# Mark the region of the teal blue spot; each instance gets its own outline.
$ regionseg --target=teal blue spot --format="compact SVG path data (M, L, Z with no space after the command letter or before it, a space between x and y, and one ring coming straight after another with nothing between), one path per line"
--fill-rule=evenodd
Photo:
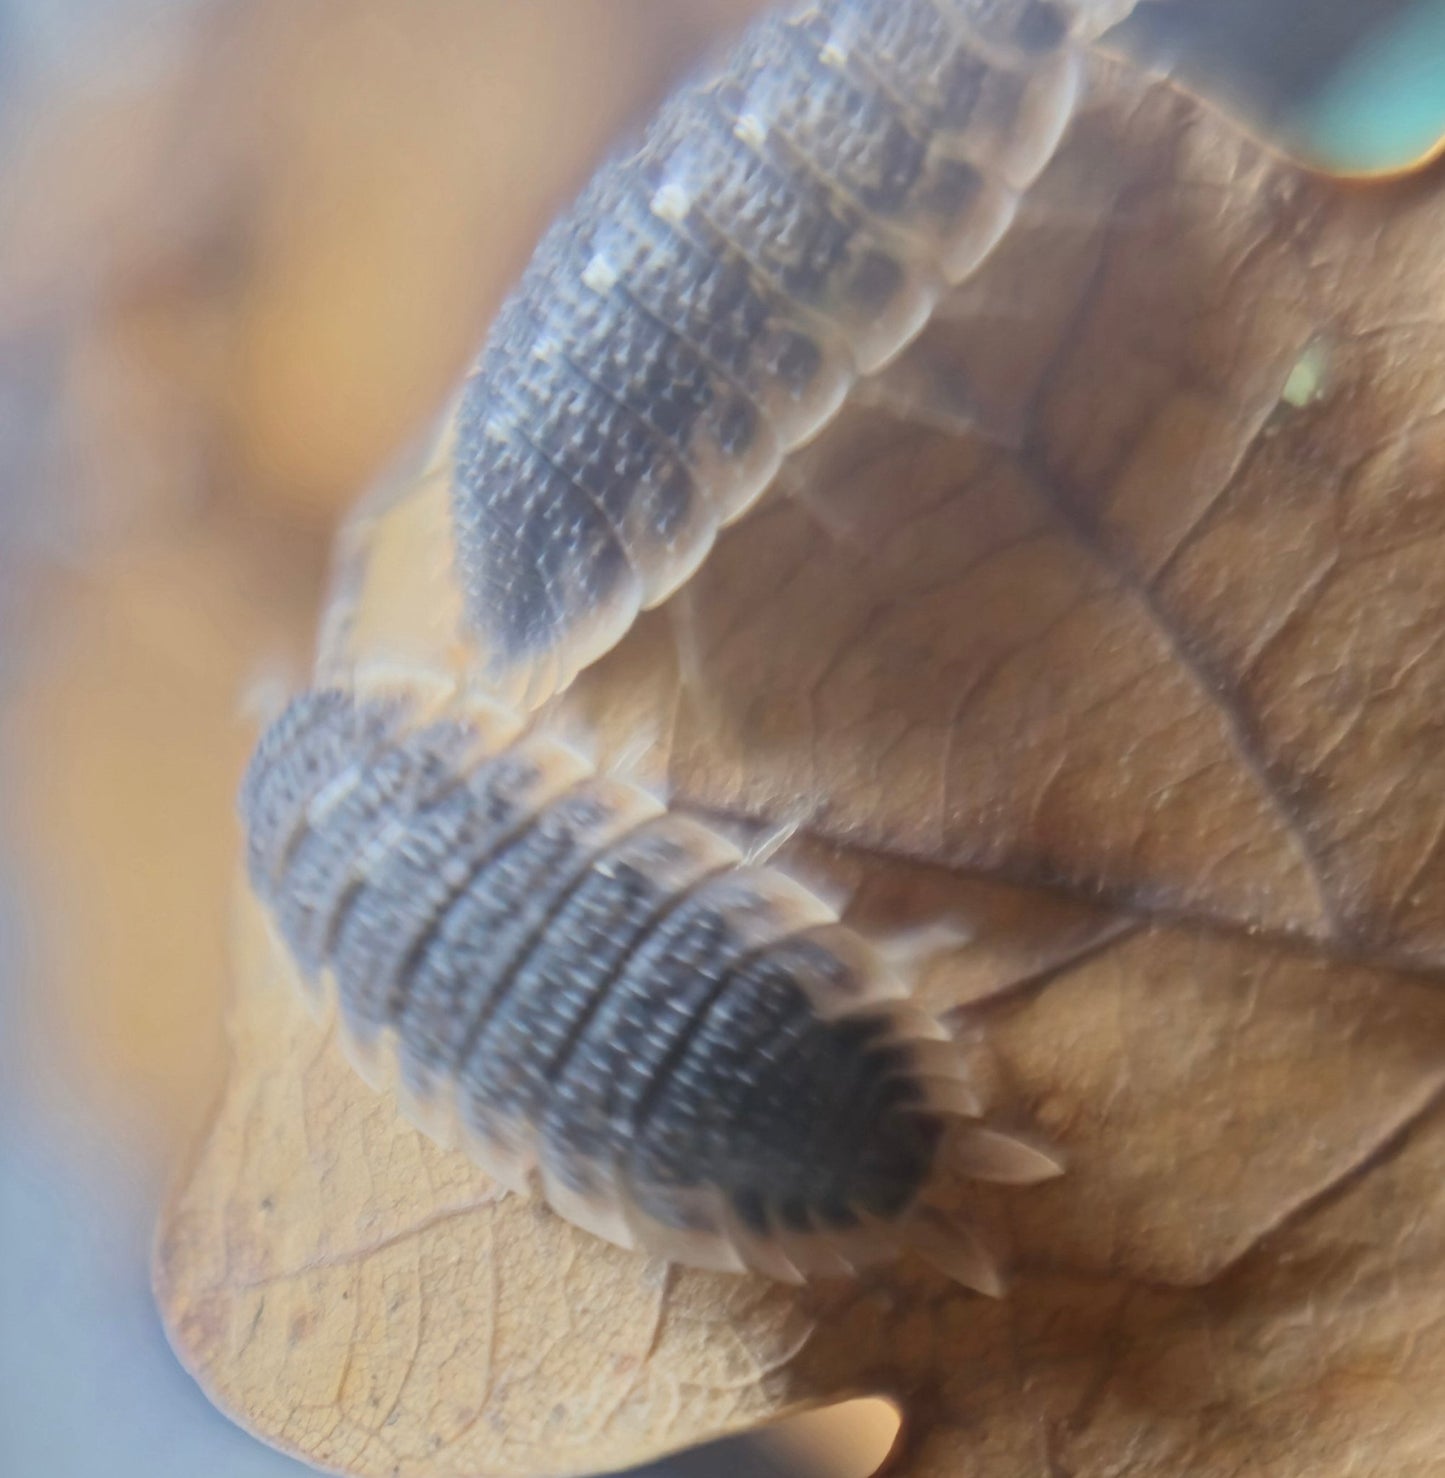
M1286 131L1327 168L1348 173L1400 170L1432 151L1445 134L1445 0L1420 0L1358 48L1309 100L1293 109L1286 120Z

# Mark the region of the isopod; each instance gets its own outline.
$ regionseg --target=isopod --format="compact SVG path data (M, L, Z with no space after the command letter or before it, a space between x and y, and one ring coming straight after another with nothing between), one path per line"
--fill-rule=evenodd
M437 700L399 678L315 689L298 697L262 736L241 791L250 876L311 991L334 996L345 1045L369 1080L394 1082L408 1116L442 1143L459 1143L503 1186L542 1194L559 1214L606 1239L692 1265L798 1279L853 1270L913 1248L966 1284L997 1292L997 1273L969 1232L929 1207L927 1193L946 1166L973 1178L1025 1182L1058 1171L1050 1153L983 1124L965 1060L943 1027L911 1001L911 981L785 868L750 859L709 825L675 813L625 774L605 774L530 715L698 569L720 529L759 499L785 457L829 421L859 377L878 372L920 331L945 289L974 271L1006 229L1021 195L1054 153L1078 94L1079 35L1102 29L1103 8L1025 0L828 0L754 25L714 77L681 90L630 154L607 165L544 239L466 383L456 424L452 506L460 577L486 690Z

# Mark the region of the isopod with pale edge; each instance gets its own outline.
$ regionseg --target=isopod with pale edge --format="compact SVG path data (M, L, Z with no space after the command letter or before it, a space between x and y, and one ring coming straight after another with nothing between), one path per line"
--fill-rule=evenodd
M784 457L828 421L856 382L887 364L923 327L944 289L970 274L1007 228L1019 196L1053 154L1075 105L1081 35L1103 28L1103 7L1022 0L830 0L753 26L716 75L677 94L632 153L607 165L543 241L468 380L455 427L452 507L468 623L484 662L482 692L429 692L400 674L316 689L297 698L262 737L241 792L251 878L311 990L335 995L344 1043L364 1076L394 1084L410 1118L442 1143L459 1143L504 1186L543 1194L558 1213L597 1235L687 1264L797 1279L849 1271L913 1248L967 1285L998 1292L997 1271L969 1231L929 1207L926 1193L945 1165L972 1178L1025 1182L1058 1172L1049 1152L982 1124L964 1058L939 1024L910 1001L910 982L785 868L752 862L720 834L531 724L530 714L694 573L721 528L758 500Z

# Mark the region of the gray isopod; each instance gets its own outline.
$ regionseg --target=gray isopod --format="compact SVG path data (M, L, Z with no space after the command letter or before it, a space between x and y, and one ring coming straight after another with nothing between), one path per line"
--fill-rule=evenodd
M1055 151L1079 90L1078 33L1103 29L1103 5L1022 0L826 0L753 26L715 77L679 92L632 153L607 165L544 239L468 380L457 424L452 508L468 621L486 658L487 702L436 705L406 693L321 688L299 697L262 737L241 793L251 877L306 979L334 987L344 1036L364 1072L388 1064L411 1117L513 1189L540 1191L560 1214L605 1238L691 1264L796 1278L854 1268L913 1247L973 1286L996 1286L983 1251L924 1203L942 1163L976 1177L1025 1182L1057 1171L1049 1154L981 1124L964 1061L940 1025L908 1001L909 985L816 894L620 776L602 775L559 739L528 730L527 716L696 571L720 529L758 499L786 455L828 422L858 378L878 370L919 332L946 286L968 276L1006 230L1020 196Z

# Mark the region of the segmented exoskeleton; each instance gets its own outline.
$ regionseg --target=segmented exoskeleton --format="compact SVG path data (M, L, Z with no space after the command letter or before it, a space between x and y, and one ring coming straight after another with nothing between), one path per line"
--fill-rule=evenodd
M856 380L879 369L920 331L945 288L969 275L1006 230L1020 196L1054 152L1076 101L1080 61L1074 30L1099 28L1100 7L1019 0L828 0L754 25L715 77L678 93L633 152L607 165L544 239L469 378L456 422L453 515L468 622L480 652L486 697L436 704L397 685L320 689L298 698L261 740L242 793L251 875L305 977L334 985L344 1033L359 1064L392 1063L407 1111L439 1140L461 1139L484 1169L515 1189L539 1189L561 1214L609 1239L703 1266L756 1269L784 1279L850 1268L912 1245L975 1286L993 1277L962 1229L947 1229L922 1201L942 1162L977 1177L1027 1181L1057 1168L1044 1152L981 1126L963 1060L940 1025L908 1002L909 985L818 896L776 866L753 864L707 825L676 815L625 776L602 775L560 739L530 730L528 716L695 571L721 528L759 498L784 457L830 420Z

